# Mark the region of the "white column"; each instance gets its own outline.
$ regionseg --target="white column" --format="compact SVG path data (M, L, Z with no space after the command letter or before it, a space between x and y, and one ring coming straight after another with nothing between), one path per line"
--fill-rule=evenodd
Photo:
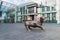
M27 15L28 13L28 7L27 9Z
M58 10L56 16L57 24L60 24L60 13L59 15L60 12Z
M16 12L15 14L15 24L16 22Z
M52 13L50 13L50 20L52 20Z
M50 11L52 11L52 7L50 7Z
M36 7L34 7L34 13L36 13Z
M15 9L15 19L14 20L16 24L17 21L17 9Z
M52 12L51 14L52 10L52 7L50 7L50 20L52 20Z
M36 7L34 7L34 20L35 22L37 17L36 16Z
M56 15L56 19L58 24L60 24L60 0L56 0L56 5L57 3L56 8L57 14Z

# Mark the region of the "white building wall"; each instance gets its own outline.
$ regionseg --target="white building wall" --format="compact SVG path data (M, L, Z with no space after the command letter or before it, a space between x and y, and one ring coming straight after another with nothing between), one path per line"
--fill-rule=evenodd
M42 8L37 8L37 12L40 13L42 12Z
M58 25L60 22L60 0L56 0L56 12L57 10L56 18Z

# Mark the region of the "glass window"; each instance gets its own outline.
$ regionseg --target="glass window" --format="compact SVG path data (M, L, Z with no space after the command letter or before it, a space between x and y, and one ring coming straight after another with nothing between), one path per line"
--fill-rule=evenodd
M23 8L22 6L22 11L24 15L25 13L25 5Z
M50 13L47 13L47 20L50 20Z
M34 8L32 7L33 8L28 8L28 13L34 13Z
M0 4L2 4L2 1L0 1Z
M45 11L45 7L43 5L42 7L42 12L44 12Z
M22 15L22 8L20 8L21 13Z
M18 6L17 9L18 13L20 10L20 8Z
M2 2L0 0L0 9L1 11Z
M54 7L52 7L52 12L54 9Z
M56 13L52 13L52 20L56 20Z
M50 11L50 7L47 7L47 11Z
M2 12L0 10L0 18L2 16Z
M44 16L44 14L41 15Z
M1 5L1 0L0 3Z
M56 10L53 6L52 9L52 11L55 11Z

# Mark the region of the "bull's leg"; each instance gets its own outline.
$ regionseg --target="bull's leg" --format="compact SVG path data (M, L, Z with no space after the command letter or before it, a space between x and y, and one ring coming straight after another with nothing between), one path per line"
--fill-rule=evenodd
M27 25L24 27L28 30L26 31L31 31L31 29L29 25Z
M42 30L44 30L42 26L37 27L40 28Z
M28 31L28 26L26 25L25 26L25 27Z
M29 25L28 27L28 31L31 31L31 29Z
M27 27L31 30L30 26Z

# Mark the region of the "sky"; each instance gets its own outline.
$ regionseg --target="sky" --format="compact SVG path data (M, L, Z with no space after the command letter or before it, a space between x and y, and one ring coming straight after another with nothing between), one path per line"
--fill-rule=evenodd
M18 5L24 3L29 2L29 0L1 0L4 1L8 2Z
M57 1L53 0L4 0L2 1L6 1L17 5L24 3L30 2L33 1L37 3L39 3L43 2L44 5L45 3L45 1L48 1L46 2L50 5L55 3L52 3Z

